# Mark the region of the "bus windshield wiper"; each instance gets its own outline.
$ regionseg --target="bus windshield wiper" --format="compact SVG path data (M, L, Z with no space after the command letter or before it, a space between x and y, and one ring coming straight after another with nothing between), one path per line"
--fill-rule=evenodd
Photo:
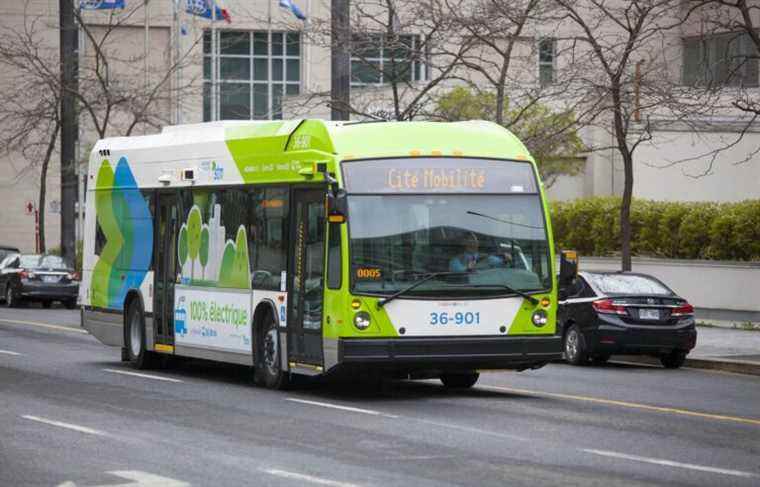
M466 272L444 271L440 272L433 272L425 275L421 278L410 285L394 293L387 297L382 299L377 302L377 307L381 309L384 305L402 295L412 290L426 282L437 277L451 275L464 275L469 274Z
M490 215L485 214L474 211L469 210L465 213L472 215L478 216L495 221L506 224L519 226L534 229L543 230L543 227L520 223L495 217Z
M508 292L516 294L530 301L534 305L538 305L540 301L533 296L523 291L518 290L506 285L502 284L482 284L478 285L470 285L477 288L486 287L500 288Z

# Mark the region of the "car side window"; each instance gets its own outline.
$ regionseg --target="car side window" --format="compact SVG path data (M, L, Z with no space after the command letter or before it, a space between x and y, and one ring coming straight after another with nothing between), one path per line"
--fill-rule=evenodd
M594 291L590 286L584 279L579 277L577 280L580 281L580 289L577 297L584 298L596 297L596 293Z

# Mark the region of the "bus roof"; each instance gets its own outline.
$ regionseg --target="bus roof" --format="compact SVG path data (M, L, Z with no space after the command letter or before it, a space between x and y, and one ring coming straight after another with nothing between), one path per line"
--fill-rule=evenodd
M444 156L494 158L532 161L531 156L521 141L508 130L494 123L485 121L447 122L343 122L304 119L280 121L222 121L165 127L161 133L153 135L109 138L98 141L91 154L90 178L97 178L104 158L110 159L114 171L118 160L129 165L139 186L154 186L159 176L168 172L179 174L183 169L195 168L207 175L203 181L214 184L214 167L230 168L245 182L264 181L259 178L266 172L265 180L292 181L302 179L302 168L315 162L326 162L333 164L342 160L420 156ZM230 170L224 170L223 181L232 183ZM101 180L107 188L110 177Z

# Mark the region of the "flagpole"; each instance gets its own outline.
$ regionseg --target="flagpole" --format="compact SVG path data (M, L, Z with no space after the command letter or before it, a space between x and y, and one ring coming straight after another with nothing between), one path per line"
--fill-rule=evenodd
M306 64L305 75L305 83L304 90L308 93L310 84L311 62L311 42L307 38L309 25L308 23L311 16L311 0L307 0L306 8L307 12L306 16L307 18L304 22L304 40L303 44L305 49L305 60Z
M207 0L211 10L211 18L212 22L211 27L211 103L211 120L213 121L217 120L217 67L218 59L216 29L216 3L212 0Z
M146 91L146 95L147 95L149 84L149 71L148 73L149 65L148 58L150 38L150 34L149 30L150 26L150 21L148 8L148 4L149 0L144 0L144 88Z

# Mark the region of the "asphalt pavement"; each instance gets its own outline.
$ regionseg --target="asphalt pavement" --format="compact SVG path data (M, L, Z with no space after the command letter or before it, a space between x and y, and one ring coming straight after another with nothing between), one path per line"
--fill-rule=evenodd
M691 369L667 370L657 367L616 363L598 367L575 367L555 363L536 371L484 373L474 390L446 391L438 381L404 381L388 383L379 389L355 384L328 384L304 381L291 391L270 391L252 386L249 368L186 360L161 370L135 371L119 361L119 350L103 346L78 328L78 313L67 309L0 309L0 486L192 485L405 486L452 485L730 485L760 485L760 377Z

